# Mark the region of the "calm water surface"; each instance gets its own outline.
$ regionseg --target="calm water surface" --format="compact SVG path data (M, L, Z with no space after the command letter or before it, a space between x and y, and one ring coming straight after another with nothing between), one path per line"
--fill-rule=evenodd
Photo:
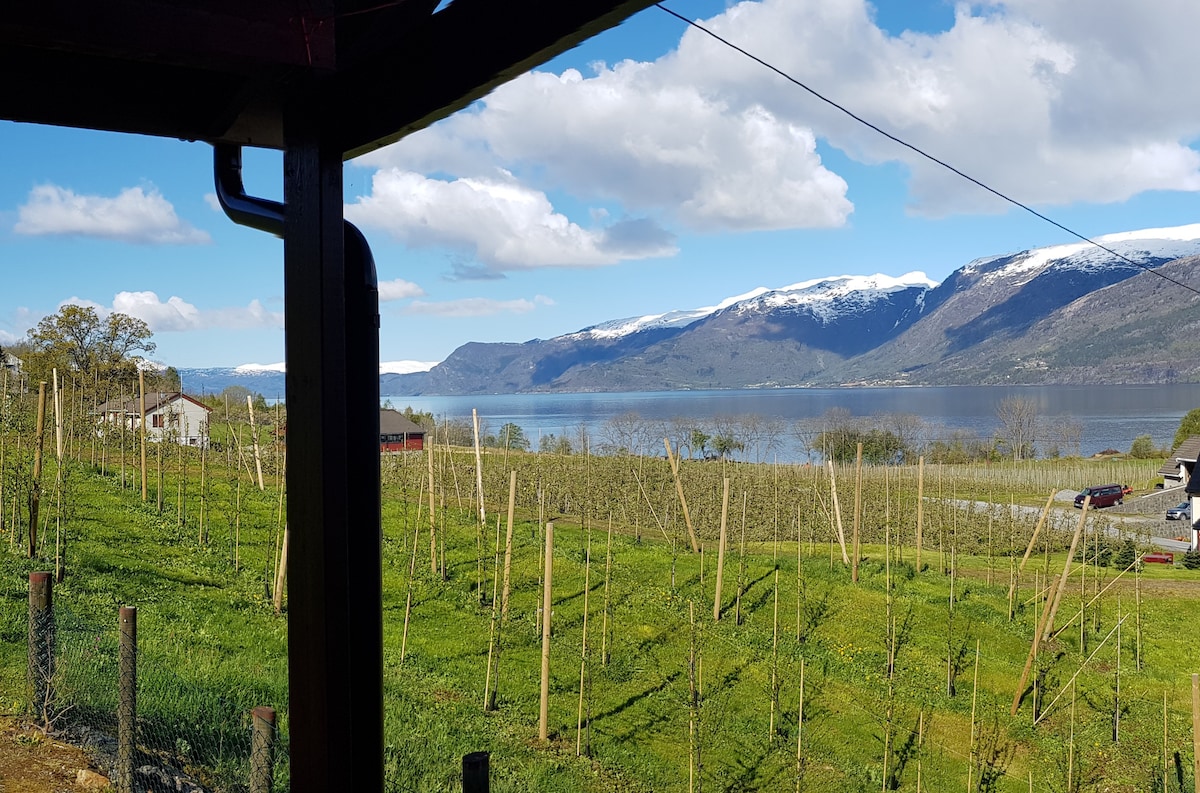
M664 420L679 418L703 420L721 416L755 415L794 422L816 418L833 408L843 408L858 416L892 413L914 414L938 428L931 432L940 436L953 429L965 429L988 438L997 429L996 408L1002 400L1013 395L1035 401L1043 420L1071 420L1082 425L1081 451L1085 456L1109 448L1127 451L1136 436L1149 433L1157 446L1170 446L1182 415L1200 405L1200 384L1143 386L976 386L889 388L791 389L512 395L390 397L393 406L431 412L439 418L469 417L474 407L493 430L510 421L522 427L536 449L539 436L549 434L572 436L581 424L598 436L609 419L631 411L645 419ZM783 456L800 460L804 455L799 443L790 436Z

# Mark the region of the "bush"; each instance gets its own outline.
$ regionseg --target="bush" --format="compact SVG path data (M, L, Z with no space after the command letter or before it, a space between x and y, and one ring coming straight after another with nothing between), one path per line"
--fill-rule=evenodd
M1115 568L1123 570L1130 566L1137 557L1137 550L1134 541L1127 538L1115 552L1112 557L1112 563Z
M1144 434L1136 437L1133 442L1130 449L1129 455L1136 459L1148 459L1155 456L1157 451L1154 446L1153 440L1149 434Z
M1185 568L1191 570L1200 569L1200 551L1189 551L1184 554L1182 562Z

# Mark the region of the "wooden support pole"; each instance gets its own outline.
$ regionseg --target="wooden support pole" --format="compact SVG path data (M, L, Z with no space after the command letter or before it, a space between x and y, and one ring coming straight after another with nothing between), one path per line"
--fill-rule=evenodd
M1013 700L1010 711L1010 715L1015 716L1020 704L1026 683L1041 642L1050 607L1050 600L1048 599L1042 610L1031 645ZM1057 583L1057 579L1050 587L1052 588Z
M133 778L136 757L137 725L137 608L123 606L119 611L119 646L118 661L119 693L117 714L118 720L118 736L116 785L119 793L134 793Z
M290 528L285 524L273 591L273 603L274 611L277 615L282 614L284 597L286 588L290 534Z
M539 740L544 742L548 740L548 712L550 657L553 557L553 522L547 522L545 535L543 601L542 628L542 654L539 723Z
M713 614L714 623L719 621L721 611L723 576L725 560L727 537L727 528L730 478L725 477L723 483L723 494L719 536L719 543Z
M247 393L246 398L247 402L250 426L252 435L252 446L256 468L257 482L260 492L265 490L263 475L259 442L254 412L253 399L251 395Z
M918 462L917 512L916 523L916 534L915 569L918 574L921 570L921 560L923 540L923 523L924 507L923 500L924 478L924 457L920 456Z
M690 513L683 489L679 473L678 458L673 453L668 439L664 437L664 444L672 472L677 493L683 513L691 547L693 553L700 553L700 544L694 529Z
M831 498L835 520L836 533L844 564L850 566L850 559L847 551L845 535L843 527L839 503L837 494L835 469L832 461L827 461L830 480L831 494Z
M1091 496L1087 495L1084 500L1079 521L1071 541L1062 572L1058 580L1048 616L1042 629L1042 636L1048 639L1053 632L1055 615L1058 609L1069 578L1071 564L1081 535L1086 524L1087 515L1090 504Z
M1193 738L1194 786L1196 793L1200 793L1200 674L1192 673L1191 678L1192 704Z
M273 788L274 752L276 717L275 708L260 706L251 711L252 731L250 793L272 793Z
M143 502L148 501L147 456L146 411L145 376L144 370L139 368L139 392L140 404L139 413L140 417L139 426L141 469L141 497Z
M855 477L852 554L852 581L857 584L859 580L859 563L861 555L860 544L860 531L862 504L862 461L863 445L860 441L857 445L856 454Z
M45 381L40 381L39 388L37 415L35 429L35 441L33 471L29 499L29 510L30 522L28 534L28 558L34 558L37 551L38 522L40 505L46 402L47 397Z
M28 677L30 685L31 709L34 720L47 727L52 717L53 685L55 674L56 642L53 603L53 575L49 572L29 573L28 611Z

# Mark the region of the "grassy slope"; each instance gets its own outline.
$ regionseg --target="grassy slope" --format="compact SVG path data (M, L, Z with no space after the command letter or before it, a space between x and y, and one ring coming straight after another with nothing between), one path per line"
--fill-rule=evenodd
M490 613L476 593L476 532L470 510L445 512L449 581L431 580L427 556L418 558L407 658L399 663L412 530L427 519L392 490L385 502L384 586L387 763L393 790L452 790L461 754L483 748L493 751L493 788L500 791L683 791L688 785L688 606L694 600L700 626L704 702L699 730L705 787L722 790L793 790L800 660L805 659L805 787L809 790L879 790L887 707L885 628L886 598L882 547L866 545L861 584L853 586L839 561L830 568L828 544L804 544L803 575L797 576L795 542L779 544L780 706L773 743L769 741L774 551L772 542L750 543L741 626L731 619L739 555L730 550L721 623L710 620L715 558L708 554L703 587L698 556L674 553L655 531L640 542L622 531L614 537L610 663L599 664L604 549L603 525L594 524L589 619L593 761L574 757L583 609L585 536L576 523L556 523L550 750L536 746L540 641L535 631L538 574L536 521L519 520L515 532L513 595L500 674L499 712L482 713ZM140 606L142 709L150 739L161 748L182 751L227 781L242 772L245 711L258 703L286 707L286 628L270 611L262 590L275 527L274 497L243 487L242 571L232 572L233 495L223 477L210 504L211 541L198 549L194 521L181 528L174 513L162 517L99 476L73 474L68 577L55 594L59 605L81 628L63 638L78 674L77 716L111 707L112 685L94 680L115 667L115 610L120 603ZM995 790L1025 790L1029 771L1040 785L1063 789L1070 707L1059 702L1042 725L1031 727L1029 700L1014 721L1006 714L1033 629L1032 606L1007 623L1007 559L997 558L989 587L986 558L962 557L951 645L957 665L956 697L945 694L949 578L896 562L894 602L902 637L892 709L900 788L913 790L919 763L926 790L966 785L975 643L980 642L978 715L981 767L993 767ZM1110 740L1115 657L1106 646L1079 680L1074 765L1093 788L1102 778L1111 790L1145 789L1161 765L1162 691L1170 698L1171 744L1190 768L1186 730L1189 694L1185 672L1200 668L1192 611L1199 595L1190 572L1154 568L1145 574L1145 671L1132 672L1133 630L1122 630L1122 741ZM38 565L0 551L0 696L12 703L23 690L25 574ZM1067 630L1057 643L1047 685L1051 696L1067 683L1079 658L1078 630ZM1107 597L1089 652L1114 625L1115 597ZM1077 578L1060 612L1060 623L1078 609ZM912 738L924 710L926 744L919 753ZM797 640L797 588L802 589L800 632ZM938 566L938 554L927 549L924 564ZM1021 594L1031 596L1032 575L1026 573ZM428 554L428 536L422 533L418 549Z

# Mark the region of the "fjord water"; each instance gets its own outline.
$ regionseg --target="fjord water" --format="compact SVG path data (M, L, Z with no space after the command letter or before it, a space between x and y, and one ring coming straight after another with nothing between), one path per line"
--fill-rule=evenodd
M389 397L394 407L432 412L438 419L469 417L474 407L493 431L508 421L520 425L536 450L540 435L573 436L581 423L596 437L602 437L605 422L629 411L649 420L692 419L702 421L717 417L754 415L793 422L818 418L831 409L842 408L859 417L891 413L914 414L935 427L931 432L939 438L958 428L985 438L991 437L999 425L995 410L1006 397L1018 397L1034 401L1041 419L1076 421L1082 428L1080 451L1084 457L1109 448L1127 452L1135 436L1149 434L1157 447L1170 446L1182 415L1200 405L1200 384L1069 386L971 386L809 389L757 389L696 391ZM789 431L779 461L798 461L806 457L799 441Z

